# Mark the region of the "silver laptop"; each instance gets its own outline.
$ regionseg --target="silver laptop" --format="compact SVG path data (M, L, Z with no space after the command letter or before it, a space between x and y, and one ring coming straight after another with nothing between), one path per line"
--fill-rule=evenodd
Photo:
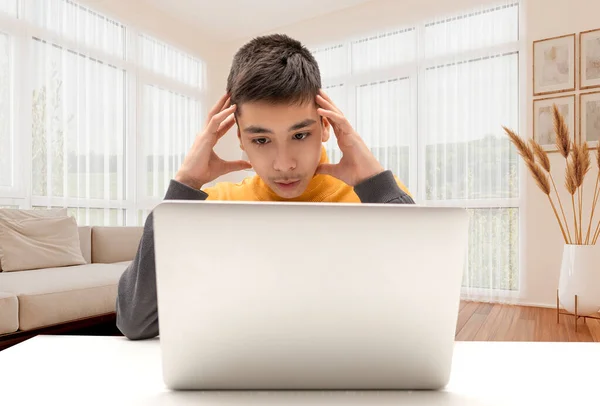
M164 201L154 211L155 249L160 338L164 382L171 389L268 390L289 389L352 390L375 389L441 389L447 385L450 373L467 241L468 219L466 210L457 208L435 208L412 205Z

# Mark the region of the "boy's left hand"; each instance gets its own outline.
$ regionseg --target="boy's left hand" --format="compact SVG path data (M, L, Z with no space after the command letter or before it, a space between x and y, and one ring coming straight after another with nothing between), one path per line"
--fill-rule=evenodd
M365 180L384 171L384 169L369 149L360 136L352 127L347 119L324 92L321 89L316 98L316 103L321 107L317 110L320 115L328 119L331 125L336 137L338 145L342 153L342 157L339 163L335 164L320 164L317 168L316 173L330 175L343 181L353 187Z

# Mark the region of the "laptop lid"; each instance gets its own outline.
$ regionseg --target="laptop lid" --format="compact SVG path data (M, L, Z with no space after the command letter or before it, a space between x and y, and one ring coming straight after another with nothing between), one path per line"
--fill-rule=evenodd
M421 207L413 205L286 203L190 201L164 201L154 211L155 247L160 335L164 381L171 389L437 389L446 386L449 377L467 241L468 219L465 209Z

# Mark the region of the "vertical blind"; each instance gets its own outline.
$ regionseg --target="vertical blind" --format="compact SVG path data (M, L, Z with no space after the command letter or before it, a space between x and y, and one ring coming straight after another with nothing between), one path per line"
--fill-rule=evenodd
M143 92L143 113L142 128L145 135L143 142L144 146L144 160L146 181L144 185L146 186L145 194L147 198L162 199L168 186L168 182L173 178L184 159L187 151L191 146L196 133L200 127L200 104L195 100L152 85L145 85ZM167 138L165 134L171 134Z
M164 197L168 179L172 177L199 128L206 89L204 62L182 50L145 34L70 0L0 0L0 129L0 205L26 208L67 207L80 224L107 225L140 225L156 203ZM15 122L32 124L19 127L16 137L12 126ZM29 99L30 106L17 109L10 106L26 106ZM24 48L17 53L15 42ZM16 71L23 83L16 82ZM14 185L28 185L25 190Z
M518 236L519 206L518 158L515 151L502 131L502 125L517 128L519 123L519 3L513 1L466 11L453 15L435 16L418 24L348 39L342 42L314 47L313 52L320 65L325 90L339 106L385 168L390 169L408 186L419 204L438 206L454 206L468 208L470 221L468 249L463 281L463 297L481 300L510 300L519 290ZM334 138L326 145L331 160L337 162L341 156Z
M10 16L16 16L17 14L18 4L18 0L0 0L0 12L2 12Z
M141 195L151 203L162 200L170 181L176 173L193 141L196 134L201 129L202 107L200 100L190 94L171 90L149 79L143 84L141 101L142 115L141 129L144 135L143 144L142 172L139 179L143 187ZM165 76L199 91L205 87L205 71L200 61L157 40L146 35L140 35L141 64L150 71ZM145 216L150 207L146 207Z
M12 79L11 68L10 37L6 34L0 32L0 188L13 186L13 164L14 160L13 153L13 138L11 128L12 120L11 97Z

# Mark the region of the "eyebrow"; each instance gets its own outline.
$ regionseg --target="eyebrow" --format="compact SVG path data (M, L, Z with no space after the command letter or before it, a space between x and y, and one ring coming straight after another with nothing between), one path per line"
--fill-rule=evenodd
M258 126L252 125L242 130L247 133L256 134L273 134L273 130ZM289 132L298 130L309 126L317 122L313 119L306 119L293 125L288 129Z

